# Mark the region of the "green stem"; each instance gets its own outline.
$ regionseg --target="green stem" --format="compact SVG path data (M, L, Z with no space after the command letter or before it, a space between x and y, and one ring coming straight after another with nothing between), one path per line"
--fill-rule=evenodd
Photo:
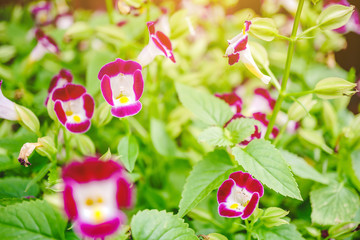
M250 240L251 240L252 226L251 224L250 226L248 219L245 219L245 223L247 232L247 238L245 239Z
M125 118L121 118L122 123L123 121L125 131L126 133L126 135L130 136L131 134L131 130L128 119L126 116Z
M296 97L301 96L303 96L309 94L314 93L314 90L307 90L309 91L296 92L292 93L288 93L285 95L286 97L293 96L298 96Z
M287 84L290 74L290 70L292 59L294 53L296 37L297 32L300 21L300 18L304 3L305 0L300 0L298 6L294 22L289 44L286 63L283 78L281 85L281 88L279 96L274 108L273 113L270 120L265 136L265 139L268 139L270 134L271 133L275 123L277 115L281 108L282 103L285 97Z
M110 24L114 24L113 13L114 8L113 5L113 1L111 0L106 0L106 4L107 12Z
M64 142L66 154L65 157L65 162L67 162L70 158L70 136L67 134L69 134L64 126L63 128L62 126L64 138Z
M317 25L314 26L307 29L303 32L299 34L296 38L296 39L300 39L304 36L305 36L309 33L317 29L318 28L320 27Z
M275 34L276 37L282 39L286 40L291 41L291 38L287 37L283 35L277 34Z
M264 65L261 66L264 68L268 75L270 75L270 76L272 80L272 82L278 91L282 90L281 89L281 88L280 84L275 76L269 67L270 66Z
M273 143L275 145L275 147L278 142L280 138L284 133L287 128L287 127L289 120L282 126L282 129L281 127L280 131Z

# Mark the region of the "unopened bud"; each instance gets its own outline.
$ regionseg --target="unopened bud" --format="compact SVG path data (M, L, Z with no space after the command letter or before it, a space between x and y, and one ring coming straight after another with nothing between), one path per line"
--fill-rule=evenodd
M64 37L64 41L67 42L68 42L75 39L78 40L86 39L92 35L93 34L93 30L87 23L83 22L77 22L73 24L72 24L70 28L65 32Z
M348 22L354 10L354 6L346 6L338 4L334 4L324 9L326 10L322 11L317 20L317 23L322 30L329 30L336 29L343 26L344 25Z
M268 55L266 49L260 44L256 42L249 42L251 48L251 52L253 57L256 62L257 63L261 65L268 66L269 66L270 63L269 62Z
M316 101L312 99L312 94L311 94L298 98L298 101L294 102L290 107L288 111L289 120L298 121L304 117L306 116L306 115L316 103Z
M95 112L93 117L93 121L94 123L97 127L101 127L109 123L113 117L110 110L111 110L111 106L108 103L104 102L95 110Z
M48 157L50 160L52 157L52 155L56 154L57 150L55 147L55 146L54 142L52 138L48 136L46 136L38 139L38 143L41 145L36 148L36 152L43 156Z
M278 33L278 29L276 27L275 23L272 19L268 18L255 18L251 20L252 24L249 31L249 34L257 38L267 41L272 41L277 33Z
M314 91L317 95L319 98L326 99L333 99L345 96L350 96L356 93L355 86L356 88L356 84L337 77L329 77L331 78L326 78L318 82L315 87Z
M300 138L304 140L306 142L317 147L319 147L329 154L333 154L333 150L329 147L327 146L323 137L321 133L313 130L303 129L299 129L298 133L299 133Z
M40 125L40 123L36 115L29 109L23 106L17 105L15 105L15 109L19 117L19 122L25 127L36 134L39 133Z

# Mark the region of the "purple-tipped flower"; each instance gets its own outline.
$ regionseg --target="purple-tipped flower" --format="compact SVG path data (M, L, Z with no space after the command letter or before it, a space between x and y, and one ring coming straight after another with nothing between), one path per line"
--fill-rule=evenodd
M52 5L50 1L42 1L40 2L39 2L31 8L31 13L35 21L36 25L40 26L44 26L52 23L52 19L51 10Z
M360 34L360 19L359 12L356 10L355 10L352 15L349 21L343 26L339 28L334 30L335 31L342 34L350 32L355 32L356 34ZM350 3L346 0L324 0L324 7L326 7L330 6L334 4L338 4L346 6L350 6Z
M173 54L173 50L171 42L167 35L166 35L169 30L169 28L165 22L164 24L166 18L161 18L156 22L147 22L147 25L150 36L149 39L149 43L141 52L138 57L138 62L143 66L149 65L157 55L161 55L166 57L170 59L171 61L175 63L175 58ZM162 28L157 30L156 28Z
M135 115L141 110L142 106L139 100L142 95L144 87L144 83L141 71L142 71L142 67L139 63L132 61L125 61L121 59L117 59L113 62L111 62L103 66L100 70L98 77L101 82L101 90L103 95L105 99L112 107L111 112L113 116L121 118L123 117Z
M64 207L66 213L70 219L74 221L75 231L84 237L105 239L105 237L115 233L126 220L126 216L119 208L130 208L132 205L132 195L133 191L131 183L127 179L125 175L125 170L116 162L112 160L106 161L101 161L97 158L93 157L89 157L82 162L73 162L63 169L62 177L65 184L65 188L63 193Z
M10 120L16 121L19 120L19 117L16 111L15 107L15 103L11 101L2 94L1 87L3 80L0 80L0 118Z
M219 204L218 210L220 216L231 218L240 217L244 219L248 218L254 211L259 201L259 198L263 196L264 190L262 185L259 181L255 179L248 173L239 171L232 173L229 177L229 179L225 180L219 188L217 194L217 200Z
M61 88L65 86L67 83L71 83L73 80L73 76L70 71L69 71L65 69L61 69L59 73L52 78L48 91L48 95L46 101L45 100L45 105L47 105L49 99L51 99L52 94L57 88Z
M54 107L55 112L59 120L70 132L77 133L81 133L85 132L89 129L91 124L90 119L92 118L94 110L94 101L92 97L88 94L83 86L69 83L63 87L57 89L53 92L52 99L55 102Z
M242 109L242 103L243 105L242 99L238 96L236 92L230 92L232 93L215 94L215 96L225 101L232 109L234 114L236 113L240 113Z
M260 71L255 62L252 56L250 48L248 42L248 32L250 29L251 21L245 21L243 29L241 33L236 36L232 39L227 41L229 45L226 50L225 55L228 59L229 64L232 65L236 63L241 60L248 69L251 72L257 77L261 79L265 84L268 84L271 78L269 76L265 75Z
M32 51L30 55L30 60L33 61L37 61L39 60L47 53L59 54L59 49L54 39L46 35L45 34L41 29L36 29L35 34L36 38L38 42L34 49Z
M256 88L254 91L254 95L251 102L250 106L247 109L247 113L252 114L258 112L266 113L270 113L273 111L276 101L270 94L270 93L267 89L263 88Z

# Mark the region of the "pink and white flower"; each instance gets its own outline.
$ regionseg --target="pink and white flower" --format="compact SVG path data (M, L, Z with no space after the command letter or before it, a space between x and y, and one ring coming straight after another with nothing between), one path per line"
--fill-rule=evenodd
M138 62L143 66L145 66L152 62L157 55L161 55L169 58L172 62L176 63L173 53L172 43L168 37L170 30L166 15L156 21L148 22L147 23L148 30L150 35L149 39L149 43L140 53L138 57Z
M88 94L83 86L69 83L63 87L55 90L52 95L52 100L55 102L54 107L55 112L59 120L70 132L77 133L81 133L85 132L89 129L91 124L90 119L92 118L94 110L94 101L91 95Z
M273 110L276 103L276 101L270 94L269 90L268 90L264 88L257 88L254 90L254 94L251 102L249 106L246 110L249 114L252 114L258 112L267 113L271 113Z
M59 54L59 49L54 39L46 35L45 34L41 29L36 29L35 34L36 38L38 42L34 49L32 51L30 55L30 60L33 61L37 61L39 60L47 53Z
M51 11L52 5L50 1L42 1L40 2L39 2L31 8L31 13L35 21L36 25L40 26L44 26L52 23L52 18Z
M74 17L72 13L70 12L64 12L66 13L61 13L57 15L54 21L55 26L59 29L67 29L72 26L72 25L74 22Z
M236 113L240 113L242 109L242 104L243 104L242 100L236 92L230 92L232 93L215 94L215 96L225 101L231 108L234 114Z
M101 82L101 90L103 95L105 99L112 107L111 112L113 116L120 118L137 114L141 110L142 106L139 100L142 95L144 87L144 83L141 71L142 71L142 67L139 63L132 61L125 61L121 59L116 59L116 60L105 65L99 70L98 78Z
M130 208L132 205L133 189L131 184L127 179L125 175L125 170L116 162L112 160L106 161L101 161L97 158L93 157L88 157L82 162L72 162L63 169L62 177L64 181L65 186L63 194L65 212L69 218L74 221L74 227L75 231L84 237L105 239L105 237L115 233L126 220L126 216L119 208Z
M225 180L219 188L217 194L217 200L219 204L218 211L220 216L231 218L240 217L243 219L247 219L254 211L258 204L259 200L263 195L264 191L262 184L257 180L252 177L249 173L239 171L232 173L229 177L229 179Z
M357 34L360 34L360 20L359 11L357 10L355 10L352 15L349 21L343 26L339 28L334 30L335 31L342 34L350 32L353 32ZM330 6L334 4L338 4L346 6L350 6L350 3L346 0L324 0L324 7L326 7Z
M0 118L10 120L16 121L19 120L19 117L17 112L16 111L15 107L15 103L10 100L4 96L1 90L1 86L3 82L3 80L0 80Z
M71 83L73 80L73 76L70 71L69 71L65 69L61 69L59 73L52 78L48 91L48 95L46 101L45 100L45 105L47 105L49 99L51 99L52 93L58 88L60 88L64 86L68 83Z
M248 69L251 72L257 77L262 80L265 84L269 83L271 79L269 76L265 75L260 71L255 62L252 56L249 44L248 43L248 32L250 29L251 21L245 21L243 29L241 33L236 36L232 39L227 41L229 45L226 50L225 55L228 59L229 64L232 65L236 63L241 60Z

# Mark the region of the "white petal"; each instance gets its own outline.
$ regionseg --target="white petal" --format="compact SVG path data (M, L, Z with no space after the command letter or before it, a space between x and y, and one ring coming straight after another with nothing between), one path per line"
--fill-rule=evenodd
M2 93L0 88L0 118L10 120L15 120L13 121L19 120L18 114L17 113L15 109L15 103L6 98ZM0 85L1 87L1 82Z
M251 54L251 53L248 43L247 46L245 50L241 51L240 56L240 60L243 62L250 72L252 72L255 76L259 78L266 84L268 84L269 83L271 79L270 77L265 75L260 71L255 62Z

